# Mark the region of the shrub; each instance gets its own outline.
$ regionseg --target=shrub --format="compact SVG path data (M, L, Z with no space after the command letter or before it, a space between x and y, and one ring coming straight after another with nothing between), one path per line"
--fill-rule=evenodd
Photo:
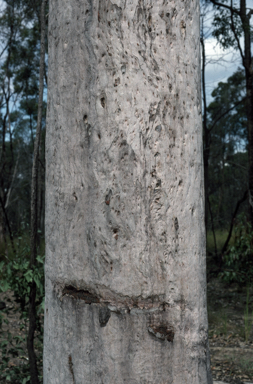
M0 287L0 292L5 292L9 290L13 292L15 302L18 304L18 308L20 320L20 330L28 321L28 310L30 287L33 280L36 282L36 306L37 310L36 323L37 330L35 344L37 348L38 358L38 364L42 366L43 327L41 314L44 312L44 257L38 256L36 267L32 270L29 265L29 260L30 246L23 246L11 259L7 257L0 263L0 274L1 278ZM29 368L26 347L26 337L14 335L11 330L3 332L2 322L5 321L8 325L8 316L3 316L2 312L8 313L10 309L7 308L0 312L0 335L1 333L0 349L2 356L0 364L0 376L1 382L5 381L13 383L30 383ZM10 358L19 358L22 364L18 365L10 365Z
M235 282L247 284L251 284L253 280L253 232L251 224L246 219L241 216L238 221L237 225L235 227L235 233L234 244L230 246L223 258L222 272L220 273L220 277L225 281L230 283Z

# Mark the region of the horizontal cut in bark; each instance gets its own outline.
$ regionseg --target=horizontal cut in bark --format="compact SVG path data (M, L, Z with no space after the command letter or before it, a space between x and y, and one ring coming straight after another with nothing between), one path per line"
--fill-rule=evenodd
M150 296L146 298L140 296L136 297L132 297L120 295L110 291L106 292L106 296L101 294L94 293L93 290L86 287L85 289L79 289L71 285L66 285L62 291L62 298L65 296L69 296L76 299L84 300L86 304L90 304L94 303L96 304L107 305L111 311L120 313L122 311L126 312L138 313L138 311L164 311L170 306L168 303L161 299L161 297L157 295Z
M99 303L100 301L98 297L90 292L86 290L79 290L72 286L67 286L63 289L62 296L68 295L76 299L84 300L87 304L95 303Z
M132 315L138 315L138 313L143 313L150 314L154 312L164 313L167 303L159 301L159 299L156 295L153 297L149 297L145 299L140 297L134 298L120 296L117 300L109 301L93 293L86 289L78 289L71 285L64 286L61 297L68 296L75 299L83 300L87 304L93 304L101 306L99 310L99 322L101 327L105 327L107 324L111 316L111 311L119 315L126 313L130 313ZM157 319L157 324L153 323L150 318L149 324L147 328L148 332L160 340L168 340L169 342L173 342L175 332L173 326L169 324L160 323Z

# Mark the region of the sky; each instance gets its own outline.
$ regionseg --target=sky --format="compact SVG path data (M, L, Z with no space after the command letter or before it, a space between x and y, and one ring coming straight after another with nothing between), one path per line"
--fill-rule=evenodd
M231 76L237 69L238 67L242 67L242 62L238 52L231 49L224 51L217 43L216 38L209 38L206 42L206 47L205 45L207 62L206 71L206 91L208 104L212 99L211 94L213 90L218 84L220 82L226 82L227 78Z
M207 64L206 69L206 87L207 103L209 104L212 99L211 94L213 90L218 84L221 81L226 82L227 78L235 72L239 66L242 67L242 64L239 52L232 49L224 51L218 44L216 39L211 35L212 29L212 22L214 13L213 10L213 6L210 4L205 12L206 14L204 18L205 42L205 47ZM246 8L253 8L253 0L246 0ZM0 0L0 12L4 5L3 0ZM235 5L239 3L239 0L233 0L234 4ZM251 18L253 28L253 15ZM201 8L201 13L203 13L203 8ZM242 46L244 41L241 41ZM253 46L252 49L253 52Z
M213 89L217 86L219 82L226 82L227 78L231 76L235 72L239 66L242 67L242 63L241 58L238 51L231 49L223 50L218 44L216 39L212 36L211 32L212 28L212 22L213 16L212 5L207 10L206 15L204 19L205 33L206 38L205 41L205 47L207 64L206 69L206 86L207 102L209 103L212 99L211 94ZM246 0L246 8L253 8L253 0ZM239 1L234 0L234 6ZM253 27L253 15L251 19ZM243 47L243 41L241 38L241 44Z

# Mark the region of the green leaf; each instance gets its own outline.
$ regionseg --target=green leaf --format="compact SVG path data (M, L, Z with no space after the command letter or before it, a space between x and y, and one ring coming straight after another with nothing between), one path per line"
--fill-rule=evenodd
M28 283L32 282L33 280L33 274L32 270L28 270L24 275L25 278Z
M7 280L3 280L0 286L0 288L1 292L5 292L11 288L9 282L8 284Z

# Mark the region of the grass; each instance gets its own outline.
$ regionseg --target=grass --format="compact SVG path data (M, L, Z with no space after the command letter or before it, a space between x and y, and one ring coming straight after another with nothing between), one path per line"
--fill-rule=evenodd
M213 337L214 335L219 336L223 336L227 337L231 327L229 326L227 313L222 309L216 312L210 310L210 308L209 307L208 314L208 320L210 328L209 331L209 337Z
M30 233L28 230L19 235L15 236L14 241L14 245L16 252L16 253L20 253L23 249L29 247L30 245ZM13 248L12 250L11 242L9 237L8 236L6 240L7 242L7 246L2 239L2 241L0 241L0 261L4 260L7 258L6 257L11 260L13 259L14 255ZM43 255L45 254L45 242L43 238L42 238L40 242L40 245L38 250L38 254Z
M224 245L228 235L228 230L222 229L216 229L215 232L216 242L218 255L221 251L223 246ZM206 241L207 245L207 250L208 254L215 254L215 245L214 241L213 232L210 230L208 230L207 233L207 237ZM233 232L230 240L229 245L233 244L234 240L234 232Z
M244 325L245 341L248 342L251 333L251 329L253 324L253 310L252 312L250 316L249 302L250 302L249 296L250 298L249 287L247 287L246 300L246 307L244 313Z
M249 375L253 375L253 366L252 357L246 358L247 357L243 357L239 359L239 363L243 370L243 371Z

